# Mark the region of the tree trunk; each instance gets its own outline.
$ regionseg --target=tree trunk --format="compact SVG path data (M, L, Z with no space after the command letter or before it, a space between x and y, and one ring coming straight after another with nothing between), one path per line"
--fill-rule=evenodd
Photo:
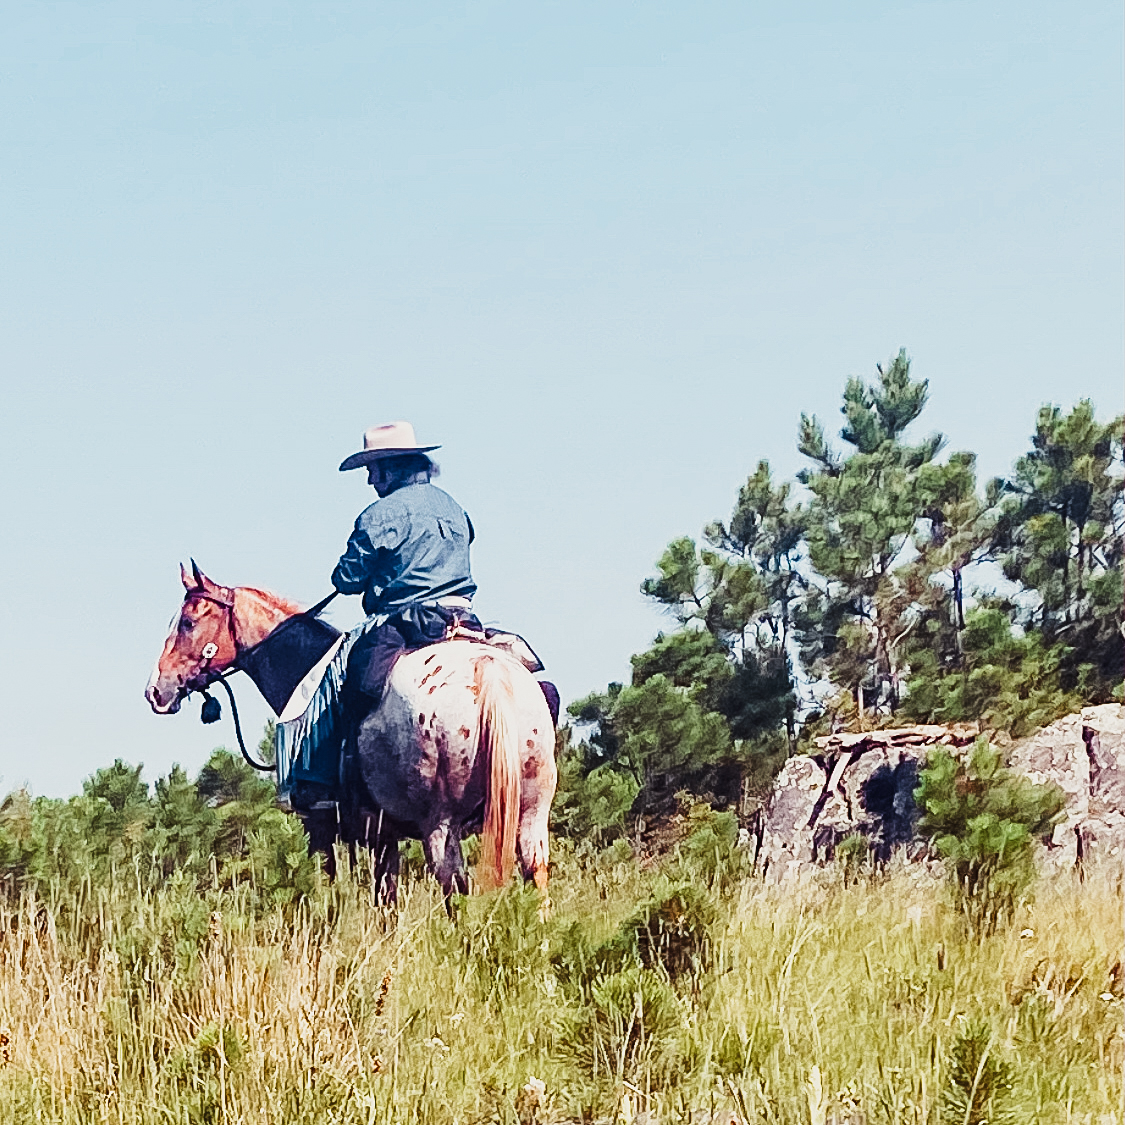
M1076 593L1075 597L1076 605L1075 620L1078 620L1081 613L1084 594L1084 581L1083 577L1084 551L1083 543L1084 525L1078 524L1077 530L1076 575Z
M955 632L957 651L957 667L964 668L964 661L963 634L965 627L963 600L963 582L962 569L961 565L955 565L952 572L953 578L953 593L955 605Z
M1070 572L1070 554L1068 549L1064 554L1063 567L1063 585L1064 589L1063 620L1067 623L1071 622ZM1064 532L1068 532L1069 514L1069 505L1064 502L1062 510L1062 518L1064 526Z

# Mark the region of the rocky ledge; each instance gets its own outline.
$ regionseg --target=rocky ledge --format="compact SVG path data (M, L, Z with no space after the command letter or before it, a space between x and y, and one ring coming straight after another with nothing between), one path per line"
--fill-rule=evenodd
M782 882L818 863L832 859L839 841L858 832L868 839L874 859L883 864L896 854L919 859L928 853L917 831L918 812L912 796L928 753L939 745L960 751L979 736L975 724L948 726L928 725L826 736L815 740L816 752L790 758L778 777L764 815L757 861L769 880ZM1055 722L1029 738L1013 743L1006 739L1009 765L1037 782L1053 781L1066 793L1065 819L1057 826L1043 859L1051 866L1070 866L1112 857L1120 861L1125 854L1125 707L1117 703L1089 707Z

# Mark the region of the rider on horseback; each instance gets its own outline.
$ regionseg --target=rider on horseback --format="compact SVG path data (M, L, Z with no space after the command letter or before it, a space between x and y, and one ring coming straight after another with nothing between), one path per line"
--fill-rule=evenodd
M439 446L418 446L412 425L400 421L366 430L363 450L347 458L340 466L341 472L367 466L369 482L381 498L361 512L331 579L337 592L362 595L363 610L373 621L351 649L344 691L354 720L377 706L394 660L403 650L441 641L450 626L461 625L480 631L482 627L471 611L471 599L477 588L470 573L469 548L475 534L468 516L449 495L430 482L437 470L428 454Z
M326 852L331 871L334 840L372 849L374 886L393 900L401 839L421 839L428 864L447 895L466 890L461 840L467 831L481 831L479 875L482 885L505 885L515 866L545 894L549 861L548 816L558 777L554 756L558 695L552 684L532 678L543 666L520 636L481 628L471 611L473 584L468 559L473 530L463 509L430 482L435 467L408 424L398 423L366 432L363 451L344 461L342 470L366 465L380 499L362 512L332 578L337 592L361 594L369 620L346 637L314 619L326 601L308 611L263 589L219 586L195 567L180 570L185 593L145 692L154 713L172 714L192 692L204 690L237 669L250 675L278 716L275 742L279 797L302 817L313 847ZM442 652L404 652L447 639ZM349 670L340 684L345 643Z

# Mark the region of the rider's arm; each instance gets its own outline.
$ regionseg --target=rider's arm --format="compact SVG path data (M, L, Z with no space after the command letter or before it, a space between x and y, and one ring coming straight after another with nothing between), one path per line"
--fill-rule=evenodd
M343 594L357 594L365 591L369 581L369 575L375 556L375 552L365 531L357 525L350 536L345 553L341 556L332 574L332 582L335 589Z
M402 531L393 512L377 512L377 508L391 505L373 504L360 515L349 538L346 551L340 558L332 576L332 584L342 594L365 593L374 578L379 578L384 585L389 576L385 573L391 552L402 543Z

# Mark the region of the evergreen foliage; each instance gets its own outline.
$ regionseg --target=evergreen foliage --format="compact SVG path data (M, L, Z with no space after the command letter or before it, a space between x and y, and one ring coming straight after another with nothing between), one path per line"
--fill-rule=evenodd
M817 418L802 415L797 448L814 464L799 475L812 494L808 515L808 555L816 577L801 608L799 632L804 663L814 675L823 675L856 695L859 707L882 702L895 711L901 698L902 642L912 628L915 606L927 591L926 576L904 565L932 483L933 462L945 439L934 434L916 446L905 443L904 431L920 415L928 396L928 382L912 381L905 350L888 367L877 366L877 382L870 386L853 377L846 385L842 410L847 422L840 436L854 448L845 458L832 449Z
M1062 644L1048 645L1041 632L1025 632L1012 625L1011 612L1003 603L984 599L980 607L970 610L958 641L958 664L951 667L943 662L941 643L926 644L925 630L919 631L919 642L910 649L910 675L907 694L901 712L905 720L945 723L979 719L985 727L1021 737L1078 708L1091 697L1078 690L1063 690L1060 671L1069 650Z
M742 782L761 762L774 760L777 741L770 736L783 726L793 736L796 694L789 649L795 603L805 586L799 563L804 531L804 513L791 499L791 485L775 483L768 463L762 460L741 488L729 522L713 521L704 529L702 545L685 536L672 541L656 564L658 574L643 581L640 589L675 619L679 627L672 633L658 633L650 649L632 656L633 673L630 685L613 684L572 704L568 713L588 730L589 768L630 774L636 785L635 812L668 802L674 792L686 786L728 802L737 798Z
M593 763L589 743L574 743L571 727L564 726L559 732L557 757L558 765L558 785L551 812L551 830L576 839L590 840L597 848L607 845L626 831L626 819L637 797L639 786L631 771L617 769L611 762Z
M156 782L153 793L141 778L142 767L120 761L95 772L83 785L83 793L68 800L33 798L21 791L9 795L0 806L0 881L10 892L30 887L70 894L87 882L129 881L139 888L157 887L174 874L197 885L248 886L266 902L291 902L310 892L317 877L317 862L308 856L306 835L297 818L275 809L274 786L259 777L238 757L221 748L213 753L194 783L178 765Z
M914 796L923 814L919 826L945 861L955 901L976 932L985 936L1009 921L1034 878L1033 843L1049 834L1064 806L1064 794L1054 785L1038 785L1006 768L999 752L982 737L963 759L941 749L931 755Z
M940 1103L941 1120L949 1125L984 1122L990 1125L1005 1125L1018 1119L1010 1103L1013 1084L1012 1068L1001 1056L995 1035L987 1023L979 1019L968 1020L951 1045L947 1062L946 1083Z
M1063 661L1064 683L1101 702L1122 679L1123 655L1121 639L1123 592L1122 559L1125 548L1125 476L1122 472L1122 417L1098 424L1090 400L1081 400L1068 415L1055 406L1044 406L1039 413L1030 451L1018 459L1009 478L991 483L999 512L992 545L1007 577L1034 593L1034 605L1025 618L1028 625L1041 632L1048 645L1058 641L1066 645Z
M533 887L465 901L451 921L432 883L405 874L398 913L378 909L362 863L326 883L297 820L275 808L273 787L233 755L218 749L193 781L178 765L148 788L138 767L119 760L94 774L69 801L12 793L0 805L0 929L12 939L1 967L8 1014L0 1040L0 1103L8 1120L125 1120L368 1120L631 1119L634 1093L652 1119L712 1117L735 1105L742 1120L921 1120L976 1121L1101 1119L1120 1103L1120 887L1058 879L1028 905L1028 929L992 935L1028 900L1034 843L1056 823L1062 794L1013 775L985 739L963 759L936 751L915 794L967 927L940 910L919 910L919 886L899 872L873 879L867 840L855 835L837 845L838 878L782 896L747 874L736 814L711 807L745 796L795 745L798 685L819 679L848 695L855 722L974 719L1020 735L1082 704L1121 692L1122 515L1121 419L1099 424L1090 403L1041 410L1029 453L981 494L973 453L940 454L942 439L907 440L929 395L902 352L872 382L847 381L840 453L815 418L801 416L800 451L810 459L802 495L761 461L740 490L730 517L670 543L641 589L672 621L632 663L631 679L576 701L559 736L554 831L604 849L597 857L567 841L553 853L550 921ZM684 815L669 854L641 866L626 839L637 822L675 804ZM975 564L998 560L1012 587L1002 596L971 588ZM910 932L881 963L868 955L891 933Z
M729 520L709 522L698 541L683 535L670 542L641 588L675 623L632 659L631 680L578 700L568 709L582 740L569 739L562 760L562 830L607 841L624 831L628 814L669 808L671 794L682 788L729 805L744 800L796 745L799 719L807 731L842 720L858 725L979 720L985 728L1023 735L1086 703L1121 698L1123 673L1122 608L1125 502L1120 418L1100 423L1090 402L1082 399L1068 414L1055 405L1041 408L1028 452L1017 459L1009 477L979 488L975 453L957 450L942 458L943 435L910 438L929 397L929 381L913 378L910 359L903 349L870 380L848 378L842 394L842 450L834 447L816 416L801 414L797 447L810 463L798 476L803 499L762 460L740 489ZM1010 586L998 593L972 586L996 563ZM821 702L800 711L800 687ZM830 714L816 713L832 699Z
M752 863L747 849L739 846L739 826L737 818L732 811L717 812L704 802L698 802L690 809L687 819L687 834L677 847L675 854L685 880L697 885L704 884L720 894L734 891L741 880L749 874Z
M1108 1122L1121 1104L1120 892L1113 871L1050 879L1017 927L984 943L934 902L930 887L900 869L851 887L829 869L815 883L781 893L760 879L741 880L737 895L715 895L679 856L642 868L633 859L577 858L567 846L554 853L549 919L533 887L465 899L451 920L433 879L404 876L396 910L375 906L365 863L320 882L295 910L263 899L248 882L230 890L179 875L140 890L130 878L0 896L2 1031L0 1035L0 1121L120 1124L284 1121L293 1125L518 1121L704 1121L853 1122Z

